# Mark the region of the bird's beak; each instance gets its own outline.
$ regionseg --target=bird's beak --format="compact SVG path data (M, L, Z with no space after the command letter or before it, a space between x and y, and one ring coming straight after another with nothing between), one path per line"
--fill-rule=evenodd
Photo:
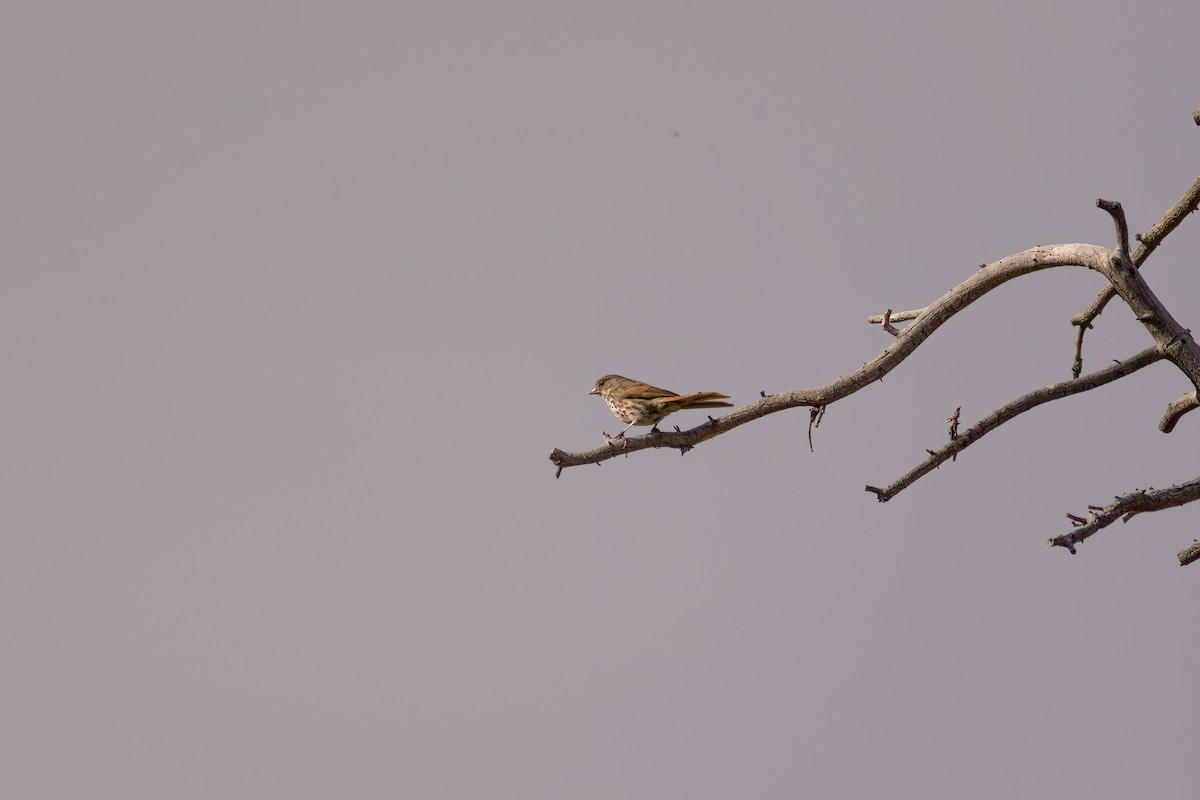
M595 387L587 394L592 395L597 394L599 393L599 389Z

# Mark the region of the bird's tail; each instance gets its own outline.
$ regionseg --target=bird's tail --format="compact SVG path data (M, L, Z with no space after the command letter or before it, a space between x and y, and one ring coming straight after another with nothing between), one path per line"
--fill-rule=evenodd
M681 408L709 408L732 407L732 403L718 401L722 399L728 399L728 396L714 392L703 392L679 397L676 402L679 402Z

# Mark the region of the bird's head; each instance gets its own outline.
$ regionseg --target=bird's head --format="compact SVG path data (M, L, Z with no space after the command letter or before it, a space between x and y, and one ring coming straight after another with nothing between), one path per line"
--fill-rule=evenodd
M604 389L614 383L614 379L619 379L621 376L613 375L607 375L598 379L589 394L601 394Z

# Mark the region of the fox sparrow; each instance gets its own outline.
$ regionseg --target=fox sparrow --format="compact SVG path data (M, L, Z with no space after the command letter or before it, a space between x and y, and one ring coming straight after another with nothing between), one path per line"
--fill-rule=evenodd
M597 380L590 394L599 394L616 417L629 424L617 436L623 436L632 425L657 427L657 423L670 414L685 408L708 408L733 407L731 403L720 401L729 397L715 392L704 392L681 396L669 391L617 375L607 375Z

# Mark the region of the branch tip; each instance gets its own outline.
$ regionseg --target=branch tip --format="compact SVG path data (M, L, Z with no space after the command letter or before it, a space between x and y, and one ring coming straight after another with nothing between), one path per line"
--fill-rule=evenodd
M1130 242L1129 231L1126 216L1120 203L1116 201L1109 201L1101 198L1096 201L1097 206L1108 213L1113 218L1117 236L1117 251L1114 255L1114 265L1130 270L1135 269L1130 249Z
M1197 392L1193 391L1186 394L1170 403L1164 415L1158 424L1160 431L1164 433L1171 433L1180 419L1188 413L1200 407L1200 402L1197 398Z
M1062 547L1066 549L1073 555L1077 554L1074 537L1073 535L1066 535L1052 538L1047 540L1050 547Z
M1115 497L1112 503L1088 515L1085 525L1078 525L1076 515L1066 514L1077 525L1072 531L1049 540L1051 546L1061 546L1071 548L1118 520L1127 521L1136 514L1181 506L1200 499L1200 478L1160 490L1149 487L1135 490L1125 495Z

